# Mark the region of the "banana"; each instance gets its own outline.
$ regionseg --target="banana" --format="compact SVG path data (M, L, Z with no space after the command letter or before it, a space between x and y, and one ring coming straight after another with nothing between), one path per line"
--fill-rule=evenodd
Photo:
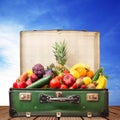
M90 66L86 64L80 63L81 67L84 67L86 69L90 69Z
M108 87L107 86L107 78L104 76L104 79L106 79L105 81L104 88Z
M75 70L82 67L86 69L90 69L89 65L81 63L79 63L74 65L73 65L70 70Z
M96 89L105 89L106 88L107 80L105 76L101 74L100 75L97 81L98 85L97 84Z

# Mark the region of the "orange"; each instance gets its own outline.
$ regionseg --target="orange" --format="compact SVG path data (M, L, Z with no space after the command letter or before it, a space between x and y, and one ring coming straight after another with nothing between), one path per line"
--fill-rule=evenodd
M76 69L79 73L80 77L82 76L86 76L87 72L87 71L84 67L80 67Z
M94 72L92 70L88 70L86 76L92 78L94 76Z

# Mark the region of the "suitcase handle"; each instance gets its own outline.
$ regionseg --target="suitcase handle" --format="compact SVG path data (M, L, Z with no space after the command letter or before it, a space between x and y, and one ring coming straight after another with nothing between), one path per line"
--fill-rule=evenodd
M42 94L40 96L40 100L39 98L40 103L44 103L57 102L67 102L74 103L78 104L80 101L80 96L78 95L74 95L66 97L53 97Z

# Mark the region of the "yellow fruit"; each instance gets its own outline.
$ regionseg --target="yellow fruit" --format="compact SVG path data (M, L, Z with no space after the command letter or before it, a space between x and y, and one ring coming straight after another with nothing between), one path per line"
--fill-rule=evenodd
M105 89L106 88L107 80L105 76L104 75L100 75L97 81L98 85L97 84L96 89Z
M70 71L75 70L80 67L82 66L80 64L76 64L72 66L70 70Z
M84 76L83 81L85 85L89 85L92 81L90 77L85 77Z
M86 69L90 69L90 68L87 64L79 63L78 64L74 64L71 68L70 70L75 70L73 69L81 68L81 67Z
M78 72L79 71L73 70L70 71L70 73L76 78L74 79L78 79L80 76Z
M84 67L86 69L90 69L90 66L86 64L82 63L78 63L82 66L80 67Z
M87 70L85 68L81 67L80 67L76 69L78 72L81 78L82 75L83 77L86 76L87 72Z
M27 73L28 73L28 77L29 77L33 74L33 70L28 70Z

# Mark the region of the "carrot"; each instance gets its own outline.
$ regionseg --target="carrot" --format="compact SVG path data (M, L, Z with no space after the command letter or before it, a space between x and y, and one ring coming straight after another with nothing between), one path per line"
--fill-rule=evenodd
M21 80L22 82L27 80L28 78L28 72L25 72L21 74L19 78L20 82Z

